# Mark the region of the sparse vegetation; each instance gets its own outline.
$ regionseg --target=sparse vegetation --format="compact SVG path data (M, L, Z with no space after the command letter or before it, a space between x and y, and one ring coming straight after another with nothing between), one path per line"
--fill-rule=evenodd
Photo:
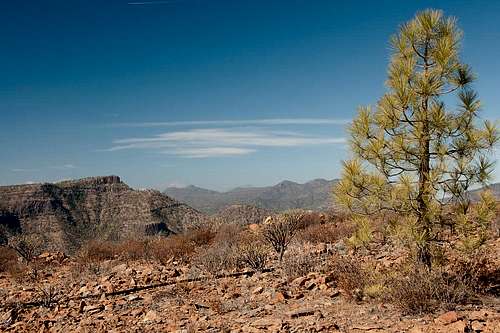
M297 250L288 252L284 257L283 262L283 272L288 279L293 279L298 277L305 276L309 273L318 271L322 264L322 260L316 255L312 253L305 253L299 250Z
M250 237L245 239L239 244L237 246L237 260L243 265L255 270L259 271L264 269L268 258L269 250L267 246L263 242L255 237Z
M354 258L346 256L340 256L333 258L331 265L331 273L339 288L345 291L347 296L358 301L362 300L363 296L363 291L370 281L370 274L368 270L365 270L360 262Z
M278 255L281 263L285 252L288 246L294 238L301 225L300 215L293 213L285 213L280 215L279 215L272 221L268 225L264 226L263 236L269 243L273 248Z
M335 198L345 209L339 214L296 210L277 213L261 221L267 211L255 207L235 206L216 216L206 217L153 191L140 191L131 197L159 204L144 205L137 216L147 220L132 220L124 233L116 223L75 223L55 232L79 239L68 241L69 256L61 252L50 252L45 233L23 233L19 217L11 212L0 224L0 299L0 331L100 331L104 330L167 331L327 331L496 332L500 318L497 301L500 291L498 201L490 192L482 192L473 203L468 192L473 185L487 182L492 166L486 155L498 140L497 129L487 121L481 127L477 123L480 102L470 86L474 78L469 67L460 61L458 52L461 35L454 19L444 17L440 11L426 10L404 25L392 39L393 52L389 69L388 91L374 108L361 108L351 127L353 159L344 163L342 179L335 190ZM80 208L80 201L94 197L80 190L72 180L55 185L40 185L59 210ZM85 186L106 186L124 195L130 191L116 176L105 179L88 179ZM180 225L188 216L166 211L183 206L183 214L193 215L197 223ZM455 92L459 102L458 110L450 111L445 103ZM176 221L171 225L161 220L167 216ZM448 319L441 323L438 316L441 310ZM101 219L109 212L100 207ZM361 321L357 313L370 316ZM75 216L60 221L74 221ZM63 195L68 186L73 189ZM441 325L436 331L431 325Z

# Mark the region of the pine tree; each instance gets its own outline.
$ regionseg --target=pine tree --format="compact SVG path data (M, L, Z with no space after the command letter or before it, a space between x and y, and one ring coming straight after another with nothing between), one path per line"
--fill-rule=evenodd
M433 227L442 217L444 204L454 202L465 215L469 206L468 189L475 184L488 182L494 164L487 158L498 139L497 128L489 121L479 122L480 102L471 85L475 78L469 66L460 62L459 51L462 35L454 18L444 17L442 12L437 10L425 10L400 27L399 33L391 38L392 55L388 69L387 92L380 99L375 107L360 107L350 129L353 159L344 162L342 177L334 192L337 203L358 214L371 214L385 210L390 210L415 219L417 228L415 237L418 260L430 267L431 263L430 244L434 238Z

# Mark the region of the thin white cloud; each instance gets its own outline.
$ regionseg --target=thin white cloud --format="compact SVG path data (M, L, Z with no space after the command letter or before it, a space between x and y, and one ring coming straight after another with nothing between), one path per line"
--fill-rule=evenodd
M164 127L187 126L233 126L256 125L265 126L288 125L347 125L351 121L348 119L326 118L271 118L269 119L232 120L219 120L181 121L153 122L140 122L116 123L111 125L115 127Z
M186 158L207 158L216 157L237 156L246 155L252 153L256 151L255 149L244 148L232 147L207 147L205 148L183 148L177 149L173 151L165 151L165 153L175 155Z
M34 172L39 171L38 169L34 169L22 168L15 168L11 169L11 172Z
M322 137L305 135L301 133L277 131L272 131L260 129L243 129L205 128L203 129L194 129L164 133L151 137L129 138L115 140L111 148L106 149L106 151L114 151L135 149L159 150L162 152L183 157L196 158L202 158L218 156L243 155L252 153L263 147L293 147L319 145L340 144L346 143L346 139L342 137Z
M73 164L65 164L61 165L55 165L50 167L51 169L64 170L74 169L77 167Z

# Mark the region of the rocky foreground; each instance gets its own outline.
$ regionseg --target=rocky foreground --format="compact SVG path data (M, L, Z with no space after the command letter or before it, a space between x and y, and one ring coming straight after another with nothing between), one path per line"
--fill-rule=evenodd
M227 276L208 276L194 267L171 261L164 265L143 260L105 260L97 266L90 265L84 269L73 260L60 253L44 253L39 259L45 263L45 269L35 282L0 272L0 330L7 332L232 332L409 332L415 333L438 332L500 332L500 302L498 298L486 297L477 300L476 304L458 306L452 311L441 309L432 314L416 316L405 316L392 305L365 297L355 300L337 285L331 273L327 271L311 272L303 276L287 278L279 268L268 267L264 272L245 271ZM389 267L401 261L401 255L386 248L377 251L377 267ZM328 255L324 253L323 258L328 261ZM321 245L317 251L325 250ZM498 251L498 240L495 246Z

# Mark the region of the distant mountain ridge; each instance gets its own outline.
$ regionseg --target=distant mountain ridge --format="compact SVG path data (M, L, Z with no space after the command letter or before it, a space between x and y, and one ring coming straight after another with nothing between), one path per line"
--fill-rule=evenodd
M314 179L314 180L302 184L286 180L279 183L273 186L263 187L238 187L229 191L221 192L206 189L191 185L183 188L171 187L165 189L164 193L171 197L192 207L202 212L210 214L214 214L227 207L234 205L252 205L264 209L277 212L289 209L303 209L322 210L332 207L332 201L331 194L334 186L339 180Z
M494 183L485 187L474 190L469 191L470 196L473 202L479 200L481 192L486 189L490 190L494 196L498 199L500 199L500 183Z

